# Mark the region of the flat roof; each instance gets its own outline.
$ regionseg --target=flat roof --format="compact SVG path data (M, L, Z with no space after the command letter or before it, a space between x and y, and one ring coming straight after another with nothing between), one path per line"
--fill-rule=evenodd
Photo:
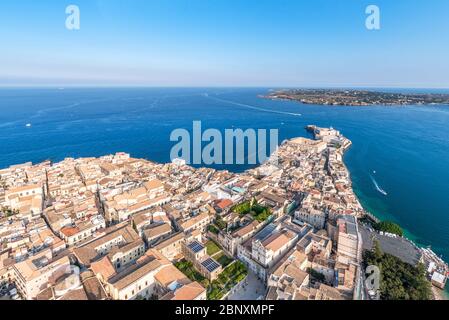
M218 269L221 265L212 258L208 258L201 262L201 264L210 272L212 272Z
M204 250L205 247L202 244L195 240L188 244L187 247L195 253L197 253L203 250Z

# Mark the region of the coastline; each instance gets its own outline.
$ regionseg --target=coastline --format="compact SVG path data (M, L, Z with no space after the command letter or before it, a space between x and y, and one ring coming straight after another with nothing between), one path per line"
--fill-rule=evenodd
M273 100L282 100L293 101L304 104L328 106L346 106L359 107L382 106L399 106L418 105L425 106L444 105L449 106L449 95L433 93L432 94L412 93L391 92L357 89L316 89L311 88L307 89L300 89L278 90L266 95L260 97Z
M439 288L432 284L431 287L434 300L449 300L449 283L446 283L444 290ZM364 208L367 214L371 218L373 218L378 221L383 221L381 215L377 214L375 210L369 209L366 208L366 204L360 199L363 198L359 196L355 190L354 192L358 199ZM403 229L404 233L403 238L405 239L421 250L424 249L429 249L425 245L421 245L421 244L414 240L413 241L414 236L411 232L406 229ZM446 264L448 263L444 260L443 260Z
M317 135L323 139L329 139L326 143L332 144L332 139L325 135L317 134L315 130L321 130L327 132L332 131L334 135L336 133L338 134L336 136L332 136L333 138L338 137L340 141L340 144L338 153L341 153L343 157L351 146L352 142L347 138L346 138L337 131L333 129L320 128L313 126L309 126L306 128L308 131L313 130L315 136L315 140L318 140ZM352 193L360 206L361 211L355 211L354 214L359 217L357 214L362 213L364 215L373 215L377 219L376 215L372 213L364 208L360 199L354 191L354 187L352 183L351 175L350 171L344 162L344 157L337 161L340 162L343 166L348 175L349 179L350 188L347 190ZM432 285L432 292L436 300L447 300L447 296L444 295L444 291L436 289ZM306 138L298 137L287 140L290 141ZM260 165L256 169L260 168L264 165ZM414 244L414 242L408 239L407 240ZM234 173L237 175L242 174L242 173ZM248 170L243 173L249 173ZM312 141L314 139L306 139ZM146 161L151 161L150 159ZM163 165L163 163L160 164ZM255 169L250 169L251 170Z
M432 286L432 293L434 297L434 300L441 301L448 301L449 299L449 297L447 291L439 289L434 286Z
M449 273L449 264L441 258L429 248L427 248L412 240L407 237L407 232L410 236L411 233L404 230L404 235L401 237L414 246L414 247L420 251L422 263L428 268L429 263L435 263L446 271L446 280ZM363 209L363 216L367 217L375 222L383 221L376 214L365 208L359 196L355 192L351 173L344 160L345 156L352 145L352 141L342 135L341 138L348 141L346 145L342 147L342 157L341 162L347 172L350 181L351 191ZM449 300L449 286L446 281L444 290L436 286L435 286L429 278L433 275L434 270L430 271L428 269L426 273L432 289L432 294L435 300ZM314 135L314 140L319 140L320 136L319 131L321 128L309 125L310 126L306 126L306 130Z
M374 210L367 208L366 202L361 199L364 197L360 197L356 191L359 189L354 188L353 182L351 177L351 181L352 189L357 198L359 202L362 206L367 216L374 221L377 222L383 221L382 215L379 214ZM431 283L432 294L435 300L449 300L449 285L447 282L444 289L439 288L432 284ZM407 229L403 229L404 233L402 237L408 241L421 251L422 255L422 249L426 249L431 251L431 249L425 246L414 240L415 236ZM344 162L344 157L343 159L343 163L347 170L350 177L351 173L348 167ZM448 266L448 262L442 259L441 260ZM346 155L346 149L344 155Z
M414 106L433 107L438 106L449 107L449 103L434 103L418 104L414 103L406 104L388 103L382 104L340 104L326 103L308 102L294 99L290 98L275 98L267 96L263 96L262 98L274 101L281 101L294 102L300 104L312 106L317 106L333 108L346 107L360 108L371 107L384 107L401 108L405 108L410 106Z

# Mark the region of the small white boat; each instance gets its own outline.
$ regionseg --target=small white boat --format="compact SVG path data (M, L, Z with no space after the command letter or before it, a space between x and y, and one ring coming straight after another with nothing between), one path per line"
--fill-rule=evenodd
M27 123L26 126L28 128L32 126L31 123Z

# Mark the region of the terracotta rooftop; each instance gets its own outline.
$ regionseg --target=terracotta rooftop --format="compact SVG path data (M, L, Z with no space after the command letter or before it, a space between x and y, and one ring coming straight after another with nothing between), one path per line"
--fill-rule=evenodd
M275 252L281 248L289 242L294 236L292 233L287 231L287 232L274 233L262 242L262 244L265 248L274 252Z
M233 205L233 202L230 200L228 199L224 199L219 201L216 203L216 206L223 210L224 209Z
M96 274L100 273L102 276L104 280L109 280L108 279L116 274L116 273L115 269L110 260L109 257L103 257L103 258L97 261L92 263L91 266L92 271Z
M234 231L232 235L235 237L242 237L255 230L256 230L260 223L258 221L254 220L254 221L247 225Z
M165 223L148 229L145 229L143 233L147 239L151 239L168 233L172 231L171 226L168 224Z
M63 234L67 237L70 237L76 234L80 231L79 228L75 227L65 227L60 230L62 234Z
M156 270L161 267L161 263L156 259L149 259L142 263L132 265L126 269L122 272L111 278L109 282L116 288L120 290L125 288L132 284L141 278Z
M206 289L203 287L197 282L192 282L192 283L185 285L182 287L178 289L173 293L170 293L163 297L162 300L178 300L182 301L193 300L205 292Z
M158 272L154 277L162 286L166 288L167 287L174 282L183 283L187 283L191 281L180 271L175 267L172 265L168 265Z

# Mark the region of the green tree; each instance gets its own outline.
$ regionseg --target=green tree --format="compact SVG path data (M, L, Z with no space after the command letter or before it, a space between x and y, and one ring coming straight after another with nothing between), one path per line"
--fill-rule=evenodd
M431 298L431 286L429 281L427 280L424 266L420 264L413 266L402 261L398 258L389 254L382 252L377 241L376 240L372 251L366 251L364 254L364 266L365 268L370 265L376 265L380 270L381 274L380 285L381 299L386 300L427 300Z
M308 268L307 271L310 275L313 278L319 281L320 282L325 282L325 275L317 271L312 268Z
M223 219L221 216L217 215L215 221L216 226L221 230L223 230L227 229L227 224Z
M380 245L379 241L375 240L373 244L373 256L376 261L378 261L383 257L383 253L380 247Z
M213 232L211 233L217 234L219 233L219 229L213 225L208 225L207 229L209 230L207 231Z
M0 212L2 212L6 217L10 217L16 215L20 213L20 211L16 209L12 209L8 207L5 207L1 208Z
M397 224L391 221L385 221L377 223L373 226L375 230L380 231L386 232L398 235L399 236L403 236L403 231L401 227Z

